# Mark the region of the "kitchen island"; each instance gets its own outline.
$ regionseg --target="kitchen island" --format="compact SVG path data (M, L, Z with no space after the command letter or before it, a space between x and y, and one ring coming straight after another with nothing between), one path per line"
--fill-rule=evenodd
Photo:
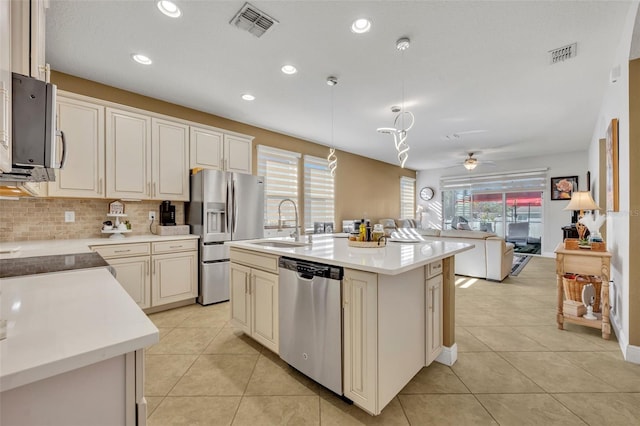
M102 425L140 425L146 423L146 404L143 387L144 363L143 348L156 343L160 337L156 328L105 267L0 279L0 319L6 321L6 338L0 341L0 424L15 425L34 425L38 424L59 425L81 424Z
M369 413L376 416L423 367L435 360L451 366L457 358L454 332L455 298L454 255L472 249L474 245L440 241L418 242L389 242L384 248L363 248L349 247L346 239L327 236L314 236L310 243L302 245L271 244L264 240L230 242L231 249L230 287L231 291L231 320L234 325L274 352L278 353L279 343L278 303L279 257L285 257L343 267L344 275L342 282L342 386L344 396Z

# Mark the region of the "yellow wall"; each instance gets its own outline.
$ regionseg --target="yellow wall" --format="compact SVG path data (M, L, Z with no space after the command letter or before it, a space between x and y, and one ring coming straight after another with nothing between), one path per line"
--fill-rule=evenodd
M401 168L397 166L342 151L336 151L338 162L335 184L336 194L336 229L341 229L341 220L366 217L374 220L387 217L400 217L400 176L416 177L415 171ZM329 149L325 146L206 113L115 88L91 81L54 71L51 78L53 83L57 84L59 89L175 117L253 136L253 169L255 174L257 167L257 145L264 145L326 158ZM303 211L303 202L300 197L300 210ZM301 185L299 192L304 193Z
M640 58L629 62L629 113L630 121L629 129L630 133L629 138L629 204L630 208L629 223L629 260L629 345L640 346L640 263L634 260L640 259L640 167L637 166L640 162L640 95Z

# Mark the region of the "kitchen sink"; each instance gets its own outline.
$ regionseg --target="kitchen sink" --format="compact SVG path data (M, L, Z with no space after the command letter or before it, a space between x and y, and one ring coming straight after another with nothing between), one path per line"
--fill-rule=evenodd
M290 241L257 241L251 243L253 244L267 247L286 248L295 247L299 247L308 245L307 243Z

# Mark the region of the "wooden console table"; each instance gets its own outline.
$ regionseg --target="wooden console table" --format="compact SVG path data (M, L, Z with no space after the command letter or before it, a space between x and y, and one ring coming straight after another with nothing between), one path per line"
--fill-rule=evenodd
M565 321L594 328L602 329L602 338L609 340L611 331L609 316L610 311L609 294L609 285L610 263L611 253L605 252L592 251L587 249L570 250L564 249L564 243L560 243L555 249L556 257L557 291L557 320L558 328L562 330ZM599 318L595 320L588 320L582 317L578 317L567 314L563 314L563 302L564 298L563 285L563 277L565 273L569 273L600 276L602 280L601 299L601 313L594 313Z

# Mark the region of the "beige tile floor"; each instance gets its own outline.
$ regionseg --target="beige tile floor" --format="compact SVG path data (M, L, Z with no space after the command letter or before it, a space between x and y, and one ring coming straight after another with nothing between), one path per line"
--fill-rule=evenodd
M151 315L161 334L160 342L149 349L146 355L146 392L150 425L368 425L536 425L640 425L640 366L624 362L616 340L604 341L597 330L569 324L561 332L555 325L556 290L553 259L534 258L517 277L509 277L502 284L457 276L456 287L456 337L459 353L457 362L452 368L436 363L422 369L377 418L349 405L291 368L277 356L234 329L228 322L229 303L205 307L195 305Z

